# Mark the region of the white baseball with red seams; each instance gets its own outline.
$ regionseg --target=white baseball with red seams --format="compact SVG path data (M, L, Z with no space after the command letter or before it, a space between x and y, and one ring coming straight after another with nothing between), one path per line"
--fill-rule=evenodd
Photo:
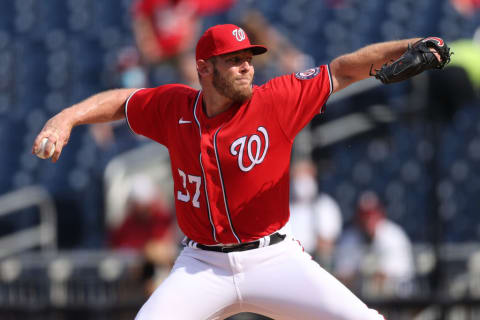
M41 142L40 146L37 151L36 154L39 158L43 159L47 159L52 157L54 153L55 149L55 144L51 142L50 142L48 138L43 138Z
M337 280L312 260L292 237L288 230L289 210L289 171L291 150L295 136L316 114L321 113L332 90L331 78L328 66L324 65L306 73L288 75L276 78L259 87L254 86L252 98L210 119L205 113L202 92L183 85L166 85L155 88L136 90L126 102L125 109L128 123L133 132L146 136L166 146L170 154L177 219L180 227L190 241L180 254L171 273L144 305L137 316L137 320L156 319L168 320L195 319L222 319L238 312L255 312L279 319L379 320L384 318L374 310L370 309ZM260 248L230 253L208 251L197 248L197 244L212 246L250 242L260 239ZM280 243L268 245L269 235L277 232L288 235Z

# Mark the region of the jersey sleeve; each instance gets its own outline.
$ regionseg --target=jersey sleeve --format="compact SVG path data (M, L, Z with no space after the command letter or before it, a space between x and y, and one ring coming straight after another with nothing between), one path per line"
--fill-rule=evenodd
M328 65L324 65L319 67L296 73L275 78L268 82L264 85L265 89L271 94L270 98L281 128L289 139L293 140L300 130L316 115L324 112L325 104L333 89L330 71Z
M174 86L166 85L155 88L140 89L132 93L125 103L125 111L127 122L131 130L135 133L147 137L168 147L168 133L167 128L172 116L171 111L174 104L175 94Z

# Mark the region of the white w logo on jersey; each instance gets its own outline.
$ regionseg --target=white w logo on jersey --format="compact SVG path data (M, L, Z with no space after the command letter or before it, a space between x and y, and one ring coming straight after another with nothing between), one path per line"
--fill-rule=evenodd
M247 141L247 136L242 137L237 139L233 142L231 146L230 151L233 156L238 156L238 163L239 167L243 172L247 172L251 170L254 166L263 162L269 146L269 140L267 131L264 127L260 126L257 130L263 134L265 145L263 152L261 154L262 145L262 141L259 135L254 134L248 138L247 149L247 154L249 159L251 163L245 168L243 161L245 145ZM255 142L256 147L257 148L253 149L253 144ZM239 146L239 152L237 150Z
M242 41L246 38L245 33L243 30L244 29L239 28L234 30L233 29L232 33L235 37L238 42Z

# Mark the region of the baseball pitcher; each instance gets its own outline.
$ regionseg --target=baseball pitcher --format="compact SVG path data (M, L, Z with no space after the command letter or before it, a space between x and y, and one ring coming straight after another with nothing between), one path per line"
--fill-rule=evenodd
M68 141L72 128L78 125L110 121L125 118L132 131L166 146L170 152L177 220L186 237L183 241L184 247L168 277L154 292L138 313L136 320L188 320L221 319L242 312L255 312L275 319L296 320L382 320L383 316L366 305L304 252L300 243L293 238L289 229L289 171L291 150L295 136L314 116L325 111L325 104L331 95L353 83L373 75L385 83L403 80L428 69L441 68L449 61L450 54L447 45L439 38L410 39L373 44L335 59L328 64L273 79L261 86L252 86L254 71L252 58L267 51L264 46L251 44L245 32L235 25L216 25L207 30L199 40L196 49L196 65L202 89L198 90L179 84L164 85L155 88L111 90L97 94L62 111L47 122L35 141L31 152L41 154L53 152L52 161L56 162ZM46 137L49 143L42 143Z

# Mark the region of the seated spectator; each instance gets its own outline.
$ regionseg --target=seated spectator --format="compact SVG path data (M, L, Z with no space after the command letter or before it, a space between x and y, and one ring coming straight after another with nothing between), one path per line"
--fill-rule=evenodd
M144 271L147 282L147 293L152 292L172 265L177 254L177 246L176 242L173 215L167 207L166 202L151 178L145 175L137 175L131 180L133 181L127 205L127 211L123 221L117 228L110 230L109 239L110 247L116 249L124 249L141 251L144 254L146 262Z
M233 6L234 0L135 0L132 8L133 20L133 32L140 55L144 64L149 67L155 67L161 65L171 65L179 73L181 82L194 87L199 87L196 66L193 51L204 15L221 12ZM153 83L157 86L162 83Z
M335 265L334 272L340 280L353 289L358 291L358 285L363 285L362 281L365 276L367 287L363 287L365 294L403 296L411 293L411 287L415 272L412 249L412 245L405 231L397 224L386 217L385 210L377 195L370 190L361 194L359 198L353 225L345 230L340 239L335 256Z
M323 192L319 192L316 179L317 171L315 165L309 160L297 161L293 166L292 171L292 185L293 197L290 206L290 210L291 216L290 221L295 238L299 240L305 251L312 255L324 268L330 269L332 255L337 238L341 232L342 224L342 217L340 208L335 199Z

